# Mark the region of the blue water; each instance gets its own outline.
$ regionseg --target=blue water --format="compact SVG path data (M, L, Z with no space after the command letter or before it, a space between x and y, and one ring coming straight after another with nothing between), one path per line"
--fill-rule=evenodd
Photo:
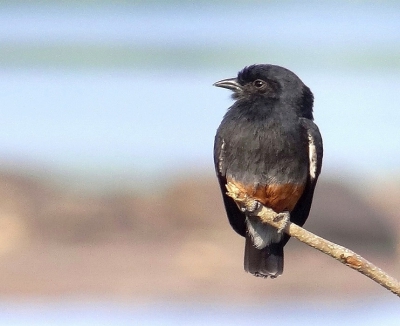
M0 78L1 99L4 107L0 132L0 159L7 161L25 161L49 168L76 171L83 174L122 174L134 171L153 173L157 171L195 166L206 167L211 170L213 139L217 127L226 109L231 103L228 92L211 86L212 82L232 74L226 73L199 73L196 78L182 75L170 78L166 72L148 76L140 72L97 72L31 71L26 72L2 71ZM396 173L400 162L400 152L393 147L400 139L400 109L400 92L392 91L400 88L400 75L361 73L342 75L332 71L330 75L307 71L299 71L315 93L315 117L324 137L325 151L324 171L341 167L354 173L376 175Z
M42 326L47 325L61 326L66 325L146 325L150 326L205 325L261 325L278 324L282 326L289 325L322 325L326 326L335 325L386 325L384 326L399 325L400 319L400 304L394 300L388 302L369 300L360 303L352 301L328 304L328 303L288 302L255 307L235 305L230 306L219 304L192 304L136 305L109 303L59 303L30 305L25 303L16 305L4 304L0 305L0 324L13 326L26 325Z
M139 174L155 174L183 168L202 168L212 171L212 150L214 133L224 113L231 103L228 91L211 87L215 81L235 75L243 66L257 62L270 62L283 65L295 71L315 93L315 117L323 135L325 147L324 172L347 171L362 179L366 175L382 177L399 173L400 153L395 146L400 140L400 62L389 56L400 49L400 8L397 2L368 3L340 1L319 3L314 1L298 3L289 1L264 4L200 4L107 5L17 4L2 5L0 9L0 49L12 44L27 46L45 47L50 44L101 44L111 48L116 44L127 44L142 50L147 46L204 50L204 59L194 62L184 56L172 65L166 59L164 64L147 62L145 66L95 67L88 68L49 63L40 65L19 63L10 66L0 62L0 95L2 106L0 137L0 162L14 166L35 166L44 171L70 172L102 178L115 179L116 175ZM368 63L344 61L340 57L363 52L368 55L375 51L383 58ZM226 64L220 67L214 64L211 49L226 48L231 50L226 55ZM257 49L248 53L229 64L237 49Z
M352 47L373 44L398 44L400 40L400 4L394 1L367 2L331 1L327 2L311 1L296 2L292 1L281 2L279 1L239 3L220 3L211 1L207 3L182 3L170 4L166 3L133 5L126 4L68 5L58 3L37 5L31 4L2 6L0 13L0 41L49 42L125 42L131 44L164 44L211 45L240 44L253 46L263 44L267 47L278 43L287 46L327 46Z

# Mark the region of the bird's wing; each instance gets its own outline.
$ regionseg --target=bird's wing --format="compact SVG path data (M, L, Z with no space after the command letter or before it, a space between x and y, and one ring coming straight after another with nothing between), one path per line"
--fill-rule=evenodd
M310 119L301 118L301 123L308 135L309 145L308 149L309 153L309 171L306 183L302 194L291 213L291 221L296 224L302 226L308 217L317 180L320 173L322 165L323 149L322 139L318 127ZM242 236L246 236L246 217L244 213L240 211L233 199L226 195L226 185L227 181L226 174L226 166L224 160L224 148L225 144L223 138L217 134L214 145L214 160L215 168L222 194L229 221L234 230ZM289 237L285 235L283 241L283 245L288 241Z
M224 151L225 143L222 137L217 134L215 138L214 149L214 160L215 168L220 187L222 193L223 199L227 214L230 224L235 231L239 234L244 237L246 236L246 225L245 221L246 217L244 213L241 212L236 204L233 199L226 194L227 191L226 186L227 182L226 175L226 166L224 160Z
M314 192L318 177L321 171L323 154L323 148L322 137L316 124L309 119L301 118L301 124L306 130L308 135L309 143L308 152L309 150L309 172L305 188L303 193L296 205L291 213L291 221L300 226L304 224L309 214ZM288 237L286 241L287 243Z

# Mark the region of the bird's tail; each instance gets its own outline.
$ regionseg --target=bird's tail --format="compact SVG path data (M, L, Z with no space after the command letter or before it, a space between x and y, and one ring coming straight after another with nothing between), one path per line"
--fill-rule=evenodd
M283 270L284 255L283 254L283 244L280 242L276 243L272 243L268 245L262 249L257 249L254 245L251 236L247 234L246 239L244 261L244 267L245 271L250 273L256 276L276 278L278 276L282 274Z

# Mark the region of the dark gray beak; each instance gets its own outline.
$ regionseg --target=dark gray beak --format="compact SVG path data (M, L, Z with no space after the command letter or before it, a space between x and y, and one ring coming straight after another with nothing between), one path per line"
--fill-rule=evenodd
M241 85L238 82L236 78L228 78L230 79L225 79L218 81L212 85L214 86L224 88L231 90L235 92L240 92L243 90Z

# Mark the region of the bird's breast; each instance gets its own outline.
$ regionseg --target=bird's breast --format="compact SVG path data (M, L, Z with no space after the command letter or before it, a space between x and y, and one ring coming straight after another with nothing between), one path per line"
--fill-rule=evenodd
M225 129L229 131L224 138L224 161L227 176L231 176L235 179L246 184L285 184L289 183L296 184L303 184L307 178L308 164L308 140L306 132L301 127L299 123L288 121L282 121L278 119L267 119L259 121L237 121L229 127Z

